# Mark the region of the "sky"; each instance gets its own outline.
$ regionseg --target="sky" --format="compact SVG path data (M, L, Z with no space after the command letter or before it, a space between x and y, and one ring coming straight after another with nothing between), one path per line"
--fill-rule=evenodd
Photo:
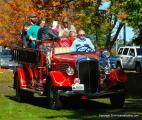
M133 28L127 25L126 26L126 39L127 41L131 41L134 36ZM99 9L106 10L109 6L110 3L108 2L103 2L103 3L100 7ZM122 28L118 37L119 40L119 38L123 39L123 28ZM116 29L116 27L114 30L115 33Z
M126 39L127 41L131 41L134 36L133 28L127 25L126 26ZM118 38L122 38L123 40L123 28L120 33Z

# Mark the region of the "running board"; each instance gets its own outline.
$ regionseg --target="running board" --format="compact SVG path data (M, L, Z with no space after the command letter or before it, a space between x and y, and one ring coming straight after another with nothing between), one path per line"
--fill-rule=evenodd
M22 88L21 90L27 91L40 94L41 96L43 93L43 91L41 90L32 89L28 88Z
M15 88L14 87L12 85L7 87L12 88L14 89Z

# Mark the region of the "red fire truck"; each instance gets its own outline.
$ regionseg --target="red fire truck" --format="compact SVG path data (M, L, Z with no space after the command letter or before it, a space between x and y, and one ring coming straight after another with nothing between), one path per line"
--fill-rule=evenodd
M125 93L126 91L125 86L127 82L127 77L123 71L116 69L109 59L110 55L108 51L102 51L89 52L88 49L90 48L86 48L87 52L71 52L69 47L63 47L61 44L61 40L57 41L51 41L47 40L47 41L38 42L36 49L28 48L24 48L16 46L12 48L13 59L19 63L19 65L14 73L14 82L13 86L16 91L16 98L19 102L25 100L34 96L34 93L39 93L40 95L47 96L47 102L49 106L53 109L62 108L65 104L64 98L69 99L67 98L74 96L78 96L75 98L81 99L83 96L87 99L92 99L106 97L110 98L112 106L117 107L122 107L124 103L125 99ZM103 56L104 60L100 60Z

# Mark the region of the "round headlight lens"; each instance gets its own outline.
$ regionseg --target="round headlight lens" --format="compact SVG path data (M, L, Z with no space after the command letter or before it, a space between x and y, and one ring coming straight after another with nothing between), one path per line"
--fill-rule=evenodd
M74 73L74 69L73 68L69 66L66 71L68 75L73 75Z

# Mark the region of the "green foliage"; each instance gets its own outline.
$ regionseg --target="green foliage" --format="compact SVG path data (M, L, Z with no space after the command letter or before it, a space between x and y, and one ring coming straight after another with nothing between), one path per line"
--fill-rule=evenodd
M142 45L142 40L141 42L142 38L142 1L140 0L127 0L127 4L126 9L129 13L129 16L126 21L128 21L126 22L136 30L134 30L135 32L135 36L133 40L133 44L134 43L137 45Z
M135 28L141 26L142 26L142 1L140 0L127 0L127 5L125 11L126 9L129 13L129 17L127 18L127 22L132 26Z

